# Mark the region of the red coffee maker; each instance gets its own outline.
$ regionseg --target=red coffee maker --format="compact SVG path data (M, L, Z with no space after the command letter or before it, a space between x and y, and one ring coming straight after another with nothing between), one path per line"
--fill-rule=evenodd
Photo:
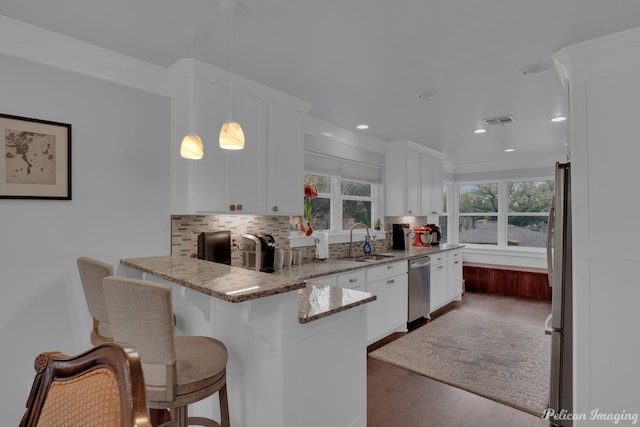
M419 246L426 247L430 246L431 236L431 229L426 226L415 226L413 230L415 235L415 239L413 245L414 246Z

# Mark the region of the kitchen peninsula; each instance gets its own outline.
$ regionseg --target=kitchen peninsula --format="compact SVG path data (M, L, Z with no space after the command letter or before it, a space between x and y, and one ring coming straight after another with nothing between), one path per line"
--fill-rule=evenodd
M452 248L422 248L412 252L392 251L389 257L371 262L364 262L351 259L335 259L288 267L271 274L180 256L166 256L126 259L121 260L118 274L169 284L173 290L173 307L177 318L176 333L180 335L203 335L212 336L224 342L229 351L228 373L229 403L232 425L239 427L356 426L366 427L366 339L367 331L366 304L375 300L375 296L359 290L312 283L314 278L397 264L406 265L406 259ZM212 398L194 406L193 415L218 416L218 407Z

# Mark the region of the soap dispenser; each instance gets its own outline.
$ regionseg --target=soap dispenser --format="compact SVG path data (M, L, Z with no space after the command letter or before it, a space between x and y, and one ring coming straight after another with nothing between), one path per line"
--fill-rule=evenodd
M371 252L371 246L369 240L369 236L365 236L365 241L363 246L363 250L364 254L370 254Z

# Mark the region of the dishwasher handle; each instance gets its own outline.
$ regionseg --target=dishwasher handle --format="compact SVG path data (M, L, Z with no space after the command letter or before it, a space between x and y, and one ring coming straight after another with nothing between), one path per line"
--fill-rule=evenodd
M429 260L422 262L417 262L415 261L410 263L409 266L411 268L421 268L430 267L431 262Z

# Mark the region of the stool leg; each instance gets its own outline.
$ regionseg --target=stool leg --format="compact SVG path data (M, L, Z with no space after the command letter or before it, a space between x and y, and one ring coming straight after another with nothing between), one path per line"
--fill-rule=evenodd
M230 427L230 421L228 404L227 389L226 382L218 392L219 396L219 400L221 417L221 427Z
M188 425L188 420L187 422L188 417L187 406L180 406L182 407L178 407L174 408L174 421L178 421L177 422L178 427L187 427Z

